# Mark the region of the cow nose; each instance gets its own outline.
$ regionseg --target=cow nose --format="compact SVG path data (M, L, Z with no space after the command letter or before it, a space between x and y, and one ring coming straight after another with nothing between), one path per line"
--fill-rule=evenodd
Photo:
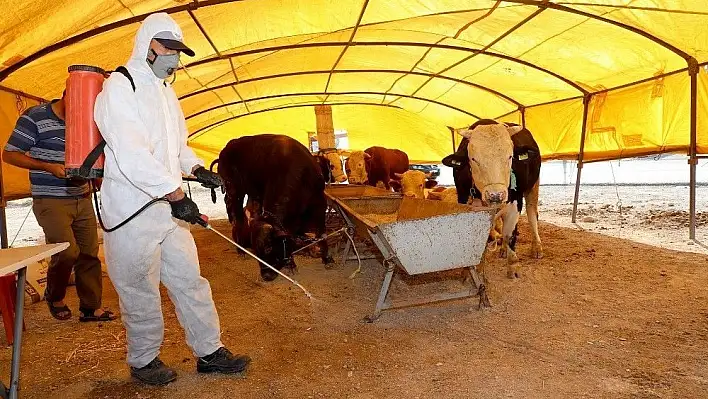
M487 195L487 202L494 204L499 204L503 202L505 198L505 193L503 192L488 192Z
M336 181L340 183L346 181L347 179L347 177L343 175L342 175L338 177L337 176Z
M416 198L416 197L415 193L412 193L408 192L404 194L407 197L412 198Z

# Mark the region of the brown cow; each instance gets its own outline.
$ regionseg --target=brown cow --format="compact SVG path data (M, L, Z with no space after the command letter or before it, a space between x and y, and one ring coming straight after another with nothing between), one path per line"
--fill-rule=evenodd
M257 256L278 269L285 267L295 268L292 253L300 237L313 230L318 237L324 237L327 202L324 192L325 182L320 168L309 150L299 142L287 136L266 134L245 136L230 141L220 153L218 171L224 180L225 200L229 221L233 224L232 235L236 242L251 246ZM279 275L265 265L260 264L261 275L265 281L273 281ZM322 263L327 264L333 262L328 253L327 241L320 241ZM247 208L250 218L247 222L243 204L245 195L250 199Z
M395 180L395 173L403 173L407 171L409 167L409 159L405 152L395 149L389 149L377 146L372 146L363 151L356 151L352 152L346 163L346 173L351 184L367 184L373 186L377 186L378 181L382 183L385 189L391 190L390 180Z

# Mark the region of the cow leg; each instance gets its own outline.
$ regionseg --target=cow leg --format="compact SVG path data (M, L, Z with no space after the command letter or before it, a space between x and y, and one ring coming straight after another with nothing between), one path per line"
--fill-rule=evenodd
M245 194L239 191L235 186L225 179L224 189L226 190L224 199L229 221L232 225L232 238L240 245L246 247L250 246L250 237L248 229L245 226L245 215L243 205ZM243 250L237 249L238 254L244 254Z
M506 204L508 208L503 217L503 228L502 232L503 236L503 240L502 249L506 251L507 265L507 276L510 278L515 278L520 277L518 258L514 250L516 238L515 232L517 229L519 214L517 207L515 203Z
M274 220L270 221L280 237L276 243L274 240L274 245L281 245L279 240L283 239L285 243L294 243L294 239L300 229L300 220L304 208L299 201L294 201L292 195L295 189L287 184L293 184L293 182L272 182L266 189L262 205L262 209L269 212L275 217ZM284 253L284 257L290 261L282 266L294 274L297 270L297 266L292 255L292 250L291 245L282 244L285 245Z
M500 239L503 239L503 223L504 217L508 208L508 205L504 205L494 216L492 221L492 225L489 233L487 242L492 252L496 251L498 247ZM504 258L506 257L506 251L504 247L501 247L499 251L499 257Z
M315 230L318 237L323 239L319 244L321 255L322 263L326 266L334 262L333 258L330 256L328 242L326 238L326 216L327 202L324 193L317 193L313 199L313 203L311 207L312 212L308 212Z
M540 236L538 230L538 208L539 186L539 181L537 181L531 190L526 196L527 208L527 216L532 235L532 257L539 258L543 258L543 253Z

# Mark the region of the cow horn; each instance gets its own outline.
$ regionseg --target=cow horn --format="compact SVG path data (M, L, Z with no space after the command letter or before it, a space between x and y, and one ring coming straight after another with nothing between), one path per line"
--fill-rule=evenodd
M370 159L372 156L368 153L364 152L363 155L364 153L364 158L366 159Z
M453 127L447 126L448 129L453 133L455 133L455 129Z
M517 133L524 129L523 128L523 127L516 125L518 126L508 126L507 129L512 136Z

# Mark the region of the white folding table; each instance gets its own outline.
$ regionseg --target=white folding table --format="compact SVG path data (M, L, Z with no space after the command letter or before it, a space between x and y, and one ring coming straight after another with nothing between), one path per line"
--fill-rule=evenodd
M23 321L24 299L24 289L26 278L26 270L27 266L42 259L49 257L64 250L69 247L69 242L5 249L0 249L0 276L16 272L18 273L17 284L14 326L14 338L12 354L11 372L9 389L0 381L0 398L7 399L5 398L18 399L21 343Z

